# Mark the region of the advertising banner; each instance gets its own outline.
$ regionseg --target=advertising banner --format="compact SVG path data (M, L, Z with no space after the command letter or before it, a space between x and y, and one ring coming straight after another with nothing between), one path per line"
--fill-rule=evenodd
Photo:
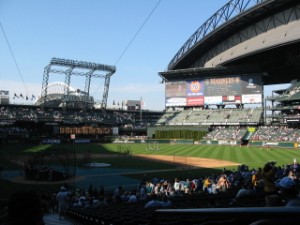
M218 96L206 97L205 95L204 99L204 103L207 105L213 105L222 104L222 96Z
M165 88L166 95L167 99L169 97L186 97L186 82L184 81L177 81L175 82L167 82Z
M212 77L199 79L178 81L169 81L165 83L165 88L166 106L201 106L205 104L211 105L218 104L253 104L262 103L262 94L263 90L262 86L262 79L260 74L252 74L254 75L233 76L235 75L224 77Z
M222 103L225 104L240 104L241 102L241 96L234 96L228 95L230 96L222 96Z
M213 78L209 78L204 80L205 90L204 95L207 96L214 96L231 95L235 96L236 94L237 96L241 95L241 86L240 77L235 76L237 77L233 77Z
M262 101L262 94L252 94L250 95L242 95L242 103L251 104L261 103Z
M204 96L199 96L197 97L188 97L186 103L187 106L203 106L204 104Z
M166 106L186 106L186 99L187 101L186 97L175 97L171 98L167 98L166 101Z
M240 79L242 79L242 93L245 94L262 94L262 82L261 75L247 75L249 76L244 76Z
M204 92L204 86L203 82L202 82L198 80L193 80L195 81L187 81L187 95L188 97L193 96L203 96Z

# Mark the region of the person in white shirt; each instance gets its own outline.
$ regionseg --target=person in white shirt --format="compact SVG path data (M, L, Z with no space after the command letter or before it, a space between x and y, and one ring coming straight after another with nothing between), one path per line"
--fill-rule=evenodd
M59 219L61 220L65 215L69 207L70 200L70 196L68 191L67 190L63 185L60 189L60 190L56 195L56 199L58 203L58 209Z

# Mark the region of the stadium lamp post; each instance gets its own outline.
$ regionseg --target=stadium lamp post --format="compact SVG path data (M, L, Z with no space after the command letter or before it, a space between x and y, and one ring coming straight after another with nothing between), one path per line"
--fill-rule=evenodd
M76 138L75 134L71 134L71 140L73 140L73 146L74 162L74 174L73 172L74 180L74 189L76 189L76 176L77 162L76 149L75 145L76 141L75 143Z

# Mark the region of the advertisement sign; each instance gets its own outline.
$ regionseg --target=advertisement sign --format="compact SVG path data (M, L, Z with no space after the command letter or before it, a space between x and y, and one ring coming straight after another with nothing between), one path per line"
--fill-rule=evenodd
M240 104L241 102L241 96L234 96L228 95L230 96L222 96L222 103L225 104Z
M237 96L241 95L241 86L240 77L225 77L223 78L209 78L204 80L205 90L204 95L207 96L234 95L232 96L239 95Z
M204 103L207 105L213 105L222 104L222 96L218 96L206 97L205 95L204 99Z
M242 95L242 103L251 104L261 103L262 101L262 94L252 94L250 95Z
M186 95L186 82L184 81L177 81L173 82L166 82L165 89L167 99L169 97L185 97Z
M235 75L224 77L212 77L199 79L178 81L169 81L165 83L166 106L201 106L205 104L212 105L216 104L220 105L225 104L253 104L262 103L262 94L263 90L262 86L262 79L260 74L252 74L254 75L233 76Z
M186 98L184 97L174 97L172 98L167 98L166 101L166 106L186 106Z
M254 127L248 127L248 131L251 132L255 132L256 130L256 128Z
M187 81L187 95L188 97L193 96L203 96L204 92L204 86L203 82L202 82L198 80L194 80L192 81Z
M185 100L187 100L186 103L187 106L203 106L204 104L204 96L199 96L197 97L189 97Z
M260 75L250 75L248 76L244 76L240 79L242 79L242 93L245 94L262 94L262 80Z

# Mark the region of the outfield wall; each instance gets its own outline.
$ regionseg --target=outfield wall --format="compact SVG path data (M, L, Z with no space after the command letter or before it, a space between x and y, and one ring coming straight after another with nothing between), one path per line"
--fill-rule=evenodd
M137 143L158 144L194 144L215 145L229 145L236 146L241 145L241 141L231 140L209 140L195 141L191 139L149 139L145 140L135 139L133 140L115 140L114 143ZM292 148L299 148L300 150L300 143L288 142L282 142L262 141L249 141L248 145L250 146L265 147L271 147Z
M128 140L117 139L112 143L122 143L126 144L130 143L134 143L141 144L139 143L154 144L194 144L194 140L190 139L150 139L142 140L138 139Z
M190 139L150 139L145 141L148 143L155 143L164 144L162 143L167 144L194 144L194 140Z
M300 144L292 142L281 142L265 141L250 141L249 144L250 146L254 146L271 147L278 147L295 148L300 148Z
M282 142L264 141L249 141L248 145L250 146L265 147L276 147L293 148L300 148L300 143L288 142ZM241 141L225 140L214 140L212 141L208 140L204 140L200 142L201 144L212 145L240 145L241 143Z
M212 145L240 145L241 143L241 141L231 140L203 140L199 143L201 144Z

